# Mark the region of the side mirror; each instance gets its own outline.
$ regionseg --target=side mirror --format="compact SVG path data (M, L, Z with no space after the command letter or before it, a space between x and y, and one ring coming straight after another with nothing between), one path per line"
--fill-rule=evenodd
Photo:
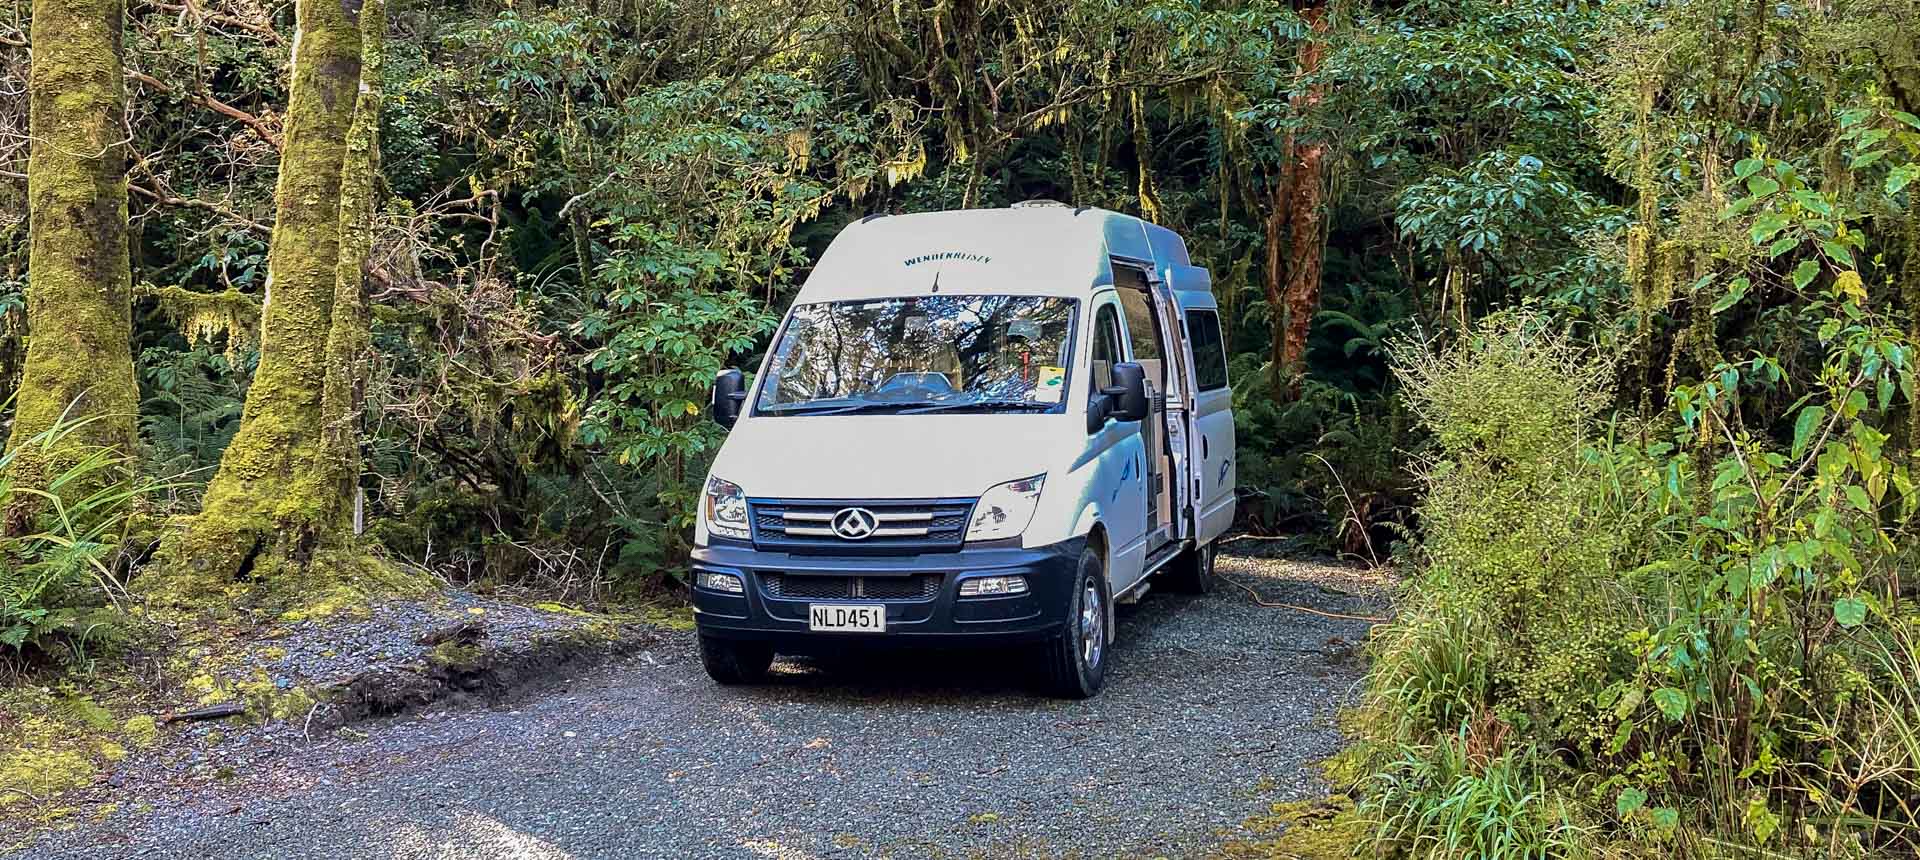
M1146 419L1150 413L1146 387L1146 372L1144 367L1137 363L1128 362L1112 365L1111 374L1114 386L1104 391L1113 402L1112 416L1121 421L1137 421Z
M1104 391L1094 393L1088 404L1087 411L1087 429L1089 434L1095 434L1102 430L1112 415L1114 399Z
M743 374L738 368L727 368L717 374L713 386L710 405L710 416L718 425L730 429L736 422L746 397L744 378Z

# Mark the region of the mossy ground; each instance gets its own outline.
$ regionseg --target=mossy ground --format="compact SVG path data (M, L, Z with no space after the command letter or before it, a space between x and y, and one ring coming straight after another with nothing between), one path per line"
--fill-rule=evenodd
M363 616L372 604L382 599L429 594L435 585L424 572L360 551L346 549L319 552L296 570L287 564L256 570L248 578L224 580L192 573L178 566L170 570L150 570L136 582L136 588L145 599L145 606L136 610L156 622L190 629L202 627L208 622L267 621L294 623L343 615Z
M87 682L88 693L71 680L42 685L38 677L0 690L0 818L16 818L44 825L74 815L82 807L55 802L63 793L92 784L106 767L158 742L163 730L147 712L149 695L130 678L95 677Z
M1216 856L1230 860L1267 860L1272 857L1293 860L1342 860L1361 856L1370 843L1371 825L1358 816L1351 800L1342 794L1314 800L1273 804L1266 813L1249 818L1243 825L1255 838L1230 841L1221 847Z
M1224 860L1267 860L1274 857L1290 860L1338 860L1366 856L1373 845L1373 824L1360 816L1351 797L1339 791L1355 786L1366 770L1362 749L1353 745L1318 763L1325 779L1337 792L1326 797L1302 801L1273 803L1266 812L1250 817L1241 825L1253 838L1230 840L1215 855ZM1343 713L1342 723L1355 718L1352 713Z

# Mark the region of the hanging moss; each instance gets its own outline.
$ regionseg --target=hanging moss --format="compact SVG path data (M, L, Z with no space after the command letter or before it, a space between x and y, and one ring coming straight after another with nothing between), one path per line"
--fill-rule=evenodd
M210 344L223 336L226 340L226 351L230 358L243 347L257 341L261 307L257 300L235 289L229 289L215 293L198 292L175 286L156 288L143 285L138 294L156 299L158 311L184 335L191 345Z
M82 449L103 446L133 452L138 399L131 352L131 289L127 235L126 149L123 141L125 110L122 53L123 0L34 0L32 12L32 61L29 86L31 153L28 169L29 281L27 292L28 341L9 447L17 451L12 476L17 483L40 486ZM95 419L51 448L23 444L53 427L63 420ZM8 511L0 528L23 527L32 510L23 506Z
M1138 164L1138 201L1142 217L1149 221L1157 223L1163 221L1161 197L1152 173L1153 150L1146 122L1144 102L1138 90L1130 90L1128 94L1132 121L1132 136Z
M1692 282L1689 273L1694 248L1685 240L1668 240L1659 243L1654 253L1653 269L1646 300L1646 310L1650 313L1657 312L1667 307L1681 291L1683 285Z

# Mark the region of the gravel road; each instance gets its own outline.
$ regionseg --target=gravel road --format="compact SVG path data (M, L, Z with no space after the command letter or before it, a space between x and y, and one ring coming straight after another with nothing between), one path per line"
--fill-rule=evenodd
M717 688L703 675L690 633L673 634L651 649L502 708L442 710L287 742L229 774L130 790L119 808L96 822L39 838L18 856L58 858L545 858L1203 857L1271 803L1308 797L1320 790L1312 763L1337 749L1334 710L1350 696L1362 666L1354 653L1367 624L1253 605L1245 591L1224 584L1204 599L1158 593L1122 610L1106 691L1092 702L1061 702L1034 697L1008 678L1010 654L901 654L823 665L783 660L771 685L741 689ZM1338 566L1223 555L1220 572L1272 599L1357 614L1379 612L1383 585L1364 573Z

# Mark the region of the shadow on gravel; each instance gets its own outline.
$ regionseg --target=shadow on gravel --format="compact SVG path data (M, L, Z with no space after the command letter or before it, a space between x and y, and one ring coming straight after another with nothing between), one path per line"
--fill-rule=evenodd
M1024 647L923 647L848 648L843 651L800 656L781 655L766 685L757 689L763 694L801 694L810 699L831 698L879 705L931 701L1005 707L1005 697L1025 698L1036 706L1059 701L1037 692L1036 667L1038 644ZM1140 677L1129 664L1146 658L1141 647L1142 626L1167 623L1167 617L1188 610L1199 598L1183 595L1156 596L1143 603L1117 606L1118 640L1109 651L1108 695L1128 680Z

